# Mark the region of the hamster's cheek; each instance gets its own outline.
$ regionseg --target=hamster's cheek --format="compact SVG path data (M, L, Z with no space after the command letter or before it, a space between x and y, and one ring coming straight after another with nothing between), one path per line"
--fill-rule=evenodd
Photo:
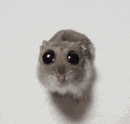
M66 81L69 83L73 81L75 77L75 75L73 71L71 69L70 71L66 73Z
M60 85L62 84L56 80L58 79L55 77L57 76L49 75L45 78L44 82L45 86L51 91L56 91L56 90L60 88L58 87L62 87Z
M57 83L57 81L56 77L52 75L48 75L46 78L46 85L51 86L52 86Z

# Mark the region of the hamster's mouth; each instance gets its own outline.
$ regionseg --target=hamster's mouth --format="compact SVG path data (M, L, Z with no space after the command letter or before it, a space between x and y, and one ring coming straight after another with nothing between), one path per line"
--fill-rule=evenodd
M62 81L58 82L55 84L59 87L62 87L66 85L67 84L66 81L62 82Z

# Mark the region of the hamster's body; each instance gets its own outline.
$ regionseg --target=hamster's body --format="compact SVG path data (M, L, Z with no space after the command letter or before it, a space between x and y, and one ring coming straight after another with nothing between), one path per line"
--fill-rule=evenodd
M72 30L63 30L58 32L47 42L48 41L43 41L43 43L41 47L40 48L39 60L38 67L37 72L38 70L38 77L41 83L46 87L47 87L50 92L64 95L69 93L73 95L74 97L78 98L82 96L82 94L89 86L91 82L91 78L93 78L94 61L95 53L95 49L93 45L89 39L84 35Z

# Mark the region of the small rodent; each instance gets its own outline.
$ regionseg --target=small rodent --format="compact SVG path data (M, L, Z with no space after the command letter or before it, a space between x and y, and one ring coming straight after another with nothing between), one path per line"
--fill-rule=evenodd
M62 95L69 94L73 95L75 97L73 98L78 98L82 97L83 92L85 91L90 84L91 83L90 79L93 75L92 72L94 68L95 49L92 43L88 38L88 37L83 34L77 32L73 30L61 30L56 33L49 41L43 41L42 45L40 47L40 51L38 65L37 72L38 78L43 85L48 88L49 91L53 93L57 93Z

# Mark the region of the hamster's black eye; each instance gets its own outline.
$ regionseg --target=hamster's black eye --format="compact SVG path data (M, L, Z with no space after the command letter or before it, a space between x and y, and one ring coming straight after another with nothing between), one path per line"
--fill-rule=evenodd
M79 60L79 58L78 54L74 51L70 51L68 54L67 58L68 62L70 62L72 64L78 64Z
M53 63L55 59L55 55L54 51L50 50L46 52L45 52L42 58L42 60L43 60L45 64L49 64Z

